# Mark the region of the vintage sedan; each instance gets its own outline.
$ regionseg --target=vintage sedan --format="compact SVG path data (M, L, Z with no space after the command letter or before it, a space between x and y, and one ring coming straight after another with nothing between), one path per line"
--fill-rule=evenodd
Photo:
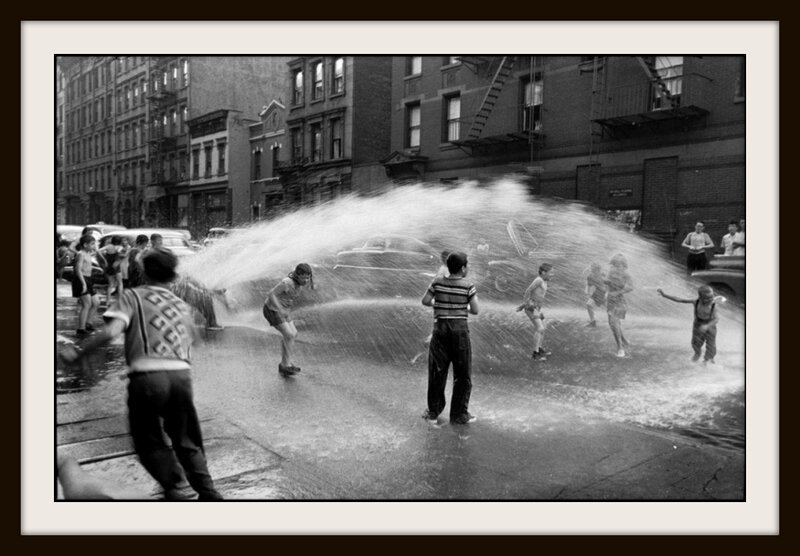
M125 229L111 232L106 234L101 237L98 245L99 248L105 247L110 242L113 237L123 237L127 238L130 246L134 246L137 235L145 235L149 238L152 234L157 233L161 235L163 239L163 246L173 251L179 258L193 255L197 252L191 245L187 239L185 232L181 230L158 228L136 228L132 229Z
M744 303L746 291L745 284L745 256L716 255L710 261L707 269L692 272L691 277L709 285L719 294L730 298L737 302Z
M441 264L439 255L430 245L412 237L397 235L382 235L369 238L362 246L340 252L336 255L332 271L346 290L346 282L349 281L363 291L378 290L399 295L413 291L415 296L432 278Z

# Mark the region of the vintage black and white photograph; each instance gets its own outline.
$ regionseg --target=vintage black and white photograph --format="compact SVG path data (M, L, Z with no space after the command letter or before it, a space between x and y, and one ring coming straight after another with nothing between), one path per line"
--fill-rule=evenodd
M574 503L590 513L617 502L677 502L710 513L726 502L738 509L758 497L745 472L750 445L748 391L760 378L746 362L754 332L748 307L747 272L747 220L764 219L748 202L752 132L747 117L753 59L742 49L687 51L669 40L632 52L585 42L582 50L559 50L532 40L505 53L477 46L404 51L333 51L330 44L286 54L264 42L259 53L173 47L156 53L130 46L87 52L53 45L51 90L54 122L52 186L40 195L52 197L55 247L53 317L53 379L49 399L53 409L52 484L47 492L58 511L79 500L93 512L113 512L117 502L137 502L134 509L178 512L201 501L246 512L249 502L290 502L295 513L318 502L426 502L438 513L451 501L486 512L482 502Z

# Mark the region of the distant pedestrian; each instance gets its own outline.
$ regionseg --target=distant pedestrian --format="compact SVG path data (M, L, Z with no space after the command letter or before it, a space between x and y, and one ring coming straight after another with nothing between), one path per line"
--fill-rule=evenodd
M158 233L153 233L150 237L150 248L152 249L163 248L163 238L162 234Z
M106 261L106 265L104 269L108 284L107 289L107 304L111 305L111 296L116 291L118 297L123 293L124 289L121 277L121 260L124 255L122 248L122 238L117 235L111 237L110 242L98 251Z
M595 262L591 264L590 271L587 277L587 281L585 291L587 298L586 306L589 317L588 327L596 327L595 311L604 305L607 292L605 282L605 277L602 271L601 265Z
M735 239L733 244L734 248L734 254L738 255L745 256L746 241L745 232L745 219L741 219L739 222L739 236Z
M177 257L169 250L153 249L143 259L146 284L126 291L104 315L107 324L87 341L80 352L71 349L59 354L66 363L76 363L90 353L124 332L126 361L129 367L128 400L130 430L136 452L142 464L164 489L164 497L169 500L185 499L179 488L184 473L201 501L221 500L222 496L215 488L207 467L200 425L193 399L190 358L193 330L189 306L168 290L168 284L176 278Z
M477 315L479 311L477 295L477 291L473 283L467 280L468 266L467 255L462 252L454 252L447 257L448 276L436 276L422 298L422 305L434 307L434 320L433 331L429 347L428 365L427 409L422 416L430 422L436 422L446 405L445 390L449 368L452 363L453 369L453 385L449 416L451 424L466 424L477 419L467 411L472 388L471 373L472 353L468 322L468 313Z
M695 362L700 359L703 345L705 344L704 364L713 364L716 353L716 340L718 317L716 306L717 299L712 288L706 285L698 287L698 297L694 299L680 298L664 293L661 289L656 290L660 295L672 301L682 303L690 303L694 305L694 317L691 344L694 354L691 360Z
M128 281L125 287L135 287L144 284L144 275L142 262L141 260L147 248L149 241L148 235L143 234L139 234L136 239L133 247L129 250L127 258L128 260Z
M542 263L539 268L539 274L528 287L524 292L522 304L517 307L517 311L524 311L534 326L532 359L535 361L544 361L551 352L542 347L545 330L544 318L545 318L542 307L553 271L551 263Z
M690 275L693 271L700 270L705 270L707 267L707 262L706 249L714 249L714 244L710 237L704 230L704 223L699 221L695 224L695 230L687 235L682 244L682 246L688 249L689 253L687 259L687 268Z
M615 340L617 350L616 357L626 357L629 346L622 329L622 320L626 319L627 302L624 296L633 290L633 282L627 270L628 266L625 257L621 254L617 254L610 260L610 268L605 282L607 290L606 299L606 305L609 325Z
M75 333L79 336L85 336L95 329L91 322L99 306L99 298L95 289L92 273L93 259L96 249L96 238L88 234L81 237L78 244L80 248L75 257L73 268L72 287L72 296L78 299L78 327Z
M294 342L297 336L297 330L292 319L292 307L302 292L308 288L313 289L312 267L304 262L296 266L295 270L273 287L266 298L263 308L263 314L270 325L278 330L282 334L281 351L281 361L278 367L279 373L283 376L289 376L299 373L301 369L293 364L293 352Z

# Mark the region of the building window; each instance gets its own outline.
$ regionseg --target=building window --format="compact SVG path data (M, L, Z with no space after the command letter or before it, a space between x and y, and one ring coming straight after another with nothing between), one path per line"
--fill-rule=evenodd
M319 61L314 64L314 84L312 96L312 99L317 100L323 97L324 84L323 75L323 61Z
M135 83L133 90L133 106L135 106L139 105L139 85Z
M541 74L536 74L532 83L530 80L524 82L523 108L522 127L523 131L541 131L541 111L543 99L543 83Z
M129 87L125 87L125 108L126 110L130 109L131 105L131 91Z
M167 70L162 71L162 82L163 90L167 91L168 85L169 74Z
M676 107L680 105L680 97L682 90L683 56L655 56L653 60L653 66L654 72L652 86L652 95L651 110L661 110Z
M303 104L304 99L303 92L303 71L299 69L294 71L293 78L293 105L299 105Z
M443 65L454 65L459 63L459 57L457 56L447 56L443 58Z
M177 115L176 110L172 109L170 113L170 135L174 136L177 132Z
M334 60L333 67L331 94L340 94L344 92L344 58L340 57Z
M279 165L279 157L280 145L276 144L272 146L272 172L271 174L274 178L277 174L277 169Z
M138 144L138 135L139 131L138 124L133 122L132 127L132 142L131 146L135 148Z
M99 156L99 142L100 144L99 136L95 135L94 140L94 156L97 157Z
M178 70L177 66L176 66L172 68L172 82L171 87L173 88L177 88L178 86Z
M342 157L342 120L339 118L330 119L330 138L331 142L330 149L330 159L338 159Z
M199 149L194 149L192 152L192 179L199 179L199 159L200 153Z
M189 85L189 64L188 60L183 60L182 64L183 80L183 85L184 87Z
M188 109L185 105L181 109L180 131L182 135L185 132L186 128L186 122L188 118Z
M302 131L301 128L295 128L291 130L291 137L292 159L295 162L299 162L303 155Z
M310 125L311 147L311 156L312 162L322 161L322 127L321 123L314 123Z
M415 104L411 105L407 105L406 112L406 127L407 131L406 136L406 147L413 148L421 146L420 145L421 113L419 104Z
M444 112L445 116L445 121L443 137L443 141L457 141L460 137L460 96L456 95L454 96L445 97L445 108Z
M261 180L262 149L258 146L253 152L253 159L254 163L253 170L253 180Z
M143 79L141 81L141 86L142 94L141 99L140 99L142 104L144 103L145 97L147 93L147 81Z
M222 175L226 173L226 143L217 143L218 157L218 174Z
M208 146L204 148L205 160L205 168L204 177L210 177L212 170L212 146Z
M182 181L186 179L187 161L187 154L185 150L181 150L179 157L179 179Z
M406 75L408 76L421 74L422 68L422 56L408 56L406 59Z

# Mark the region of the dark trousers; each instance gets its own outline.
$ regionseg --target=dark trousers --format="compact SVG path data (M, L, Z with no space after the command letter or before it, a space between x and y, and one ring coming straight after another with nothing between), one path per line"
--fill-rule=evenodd
M176 488L183 480L182 468L190 485L201 495L215 493L214 485L208 470L204 452L200 426L193 400L192 384L189 370L161 371L134 372L129 375L128 394L129 422L135 449L143 466L165 490ZM171 448L165 441L164 432L171 440Z
M690 253L687 258L687 264L688 272L690 273L696 270L705 270L707 267L707 258L705 253Z
M450 409L450 418L456 418L467 413L472 386L471 379L471 342L466 319L443 319L434 323L432 336L429 348L428 365L428 387L427 398L429 411L438 416L444 409L446 404L445 391L449 366L453 364L453 388Z
M716 352L716 336L717 332L716 325L709 326L705 332L702 332L699 327L705 323L695 320L693 326L691 345L696 356L700 357L703 344L706 346L704 360L708 361L714 359Z

